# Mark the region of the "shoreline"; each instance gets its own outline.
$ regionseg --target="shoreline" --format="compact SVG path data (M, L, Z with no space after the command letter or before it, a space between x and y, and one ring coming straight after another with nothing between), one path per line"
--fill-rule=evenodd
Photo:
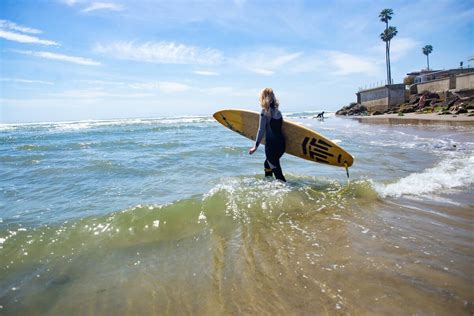
M435 113L422 114L414 113L407 113L400 117L398 114L385 114L373 116L354 116L349 118L359 121L360 123L377 124L398 124L421 125L438 125L461 126L474 126L474 116L468 116L467 114L449 115L439 115Z

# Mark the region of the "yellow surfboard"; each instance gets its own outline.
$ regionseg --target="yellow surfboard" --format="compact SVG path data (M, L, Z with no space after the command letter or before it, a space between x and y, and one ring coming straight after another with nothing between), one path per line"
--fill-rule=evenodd
M350 167L353 163L353 156L329 139L314 131L299 124L284 119L282 130L286 144L286 153L308 160L329 165L344 167ZM218 111L212 116L220 123L231 130L240 134L254 141L258 130L260 113L254 111L231 109ZM260 143L265 144L265 139Z

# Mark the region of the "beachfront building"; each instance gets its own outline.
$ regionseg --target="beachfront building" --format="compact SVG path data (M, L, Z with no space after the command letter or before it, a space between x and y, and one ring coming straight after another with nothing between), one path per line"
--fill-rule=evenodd
M474 89L474 68L459 68L457 69L430 71L412 72L407 74L407 77L412 77L414 83L409 87L410 94L420 94L425 91L436 92L442 92L450 90L470 90Z
M408 101L411 95L418 95L426 91L438 94L441 100L446 100L449 91L454 92L462 92L466 95L472 95L474 88L474 68L458 68L460 69L440 70L424 70L417 72L408 73L403 84L381 85L363 89L362 88L356 93L357 97L357 103L366 107L368 112L372 113L376 111L383 113Z
M358 103L366 107L368 112L376 112L374 111L385 112L391 108L396 106L405 102L406 94L406 88L405 84L391 84L372 88L368 89L362 89L356 93L357 97L357 103Z

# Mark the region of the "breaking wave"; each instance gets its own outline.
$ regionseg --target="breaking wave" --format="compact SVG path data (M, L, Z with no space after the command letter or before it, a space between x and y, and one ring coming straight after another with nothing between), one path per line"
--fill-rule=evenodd
M422 195L430 193L442 193L447 190L469 186L474 183L474 156L471 155L462 157L453 157L445 158L435 166L418 173L413 173L405 177L400 179L396 182L387 184L374 184L375 189L381 197L398 197L404 195Z
M54 122L26 123L0 124L0 131L31 130L43 130L66 131L74 131L95 128L116 126L133 125L173 124L205 123L214 121L211 116L180 116L178 117L150 118L124 119L104 120L88 120L76 121Z

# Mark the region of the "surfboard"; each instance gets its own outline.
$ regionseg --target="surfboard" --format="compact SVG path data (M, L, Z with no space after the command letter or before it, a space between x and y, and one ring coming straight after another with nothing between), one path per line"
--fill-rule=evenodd
M285 138L286 146L286 153L311 161L328 165L343 167L350 167L354 162L354 157L334 142L313 130L291 121L284 119L282 127L282 132ZM224 126L233 131L240 134L245 137L255 141L255 138L258 130L260 113L254 111L234 109L226 109L214 113L213 117ZM260 143L265 144L265 139Z

